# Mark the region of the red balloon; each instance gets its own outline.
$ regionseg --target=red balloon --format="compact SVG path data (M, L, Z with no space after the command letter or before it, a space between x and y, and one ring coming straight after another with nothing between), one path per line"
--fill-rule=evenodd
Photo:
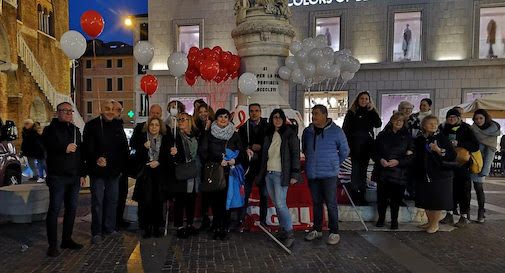
M190 66L194 66L196 61L199 59L199 55L196 53L189 53L187 57L188 59L188 64L189 68Z
M194 67L198 70L200 71L201 70L201 66L204 60L204 59L199 58L199 59L196 60L194 64Z
M203 54L205 58L207 58L211 55L212 51L211 49L206 47L207 48L205 48L201 51Z
M223 76L223 82L226 82L231 76L228 72L225 76L224 78Z
M235 58L236 55L234 55L233 57L232 55L232 59L228 67L228 71L233 72L238 71L240 68L240 59L237 55L238 58Z
M220 54L220 58L219 61L221 66L228 67L232 59L232 54L229 52L223 52Z
M192 77L188 76L188 75L186 72L185 79L189 86L193 86L196 82L197 78L196 80L196 77Z
M85 33L89 36L94 39L98 37L102 32L104 28L104 24L105 24L103 17L97 11L91 10L87 10L89 11L84 12L81 17L80 20L81 27Z
M222 48L220 46L217 46L213 47L212 51L218 54L219 55L223 52Z
M228 72L226 68L220 66L220 69L218 74L220 77L224 79L225 77L228 73Z
M235 71L231 73L231 78L234 79L238 77L239 72L237 71Z
M199 77L199 71L195 68L188 68L185 74L187 76L185 77L196 78L198 75Z
M216 61L214 61L206 59L207 60L204 60L200 66L200 72L201 76L203 79L208 81L212 80L218 75L219 71L219 63Z
M198 53L200 52L199 48L192 46L194 47L191 47L188 53L190 54L188 55L193 55Z
M220 83L224 80L223 79L221 76L217 75L213 80L217 83L219 84Z
M156 77L152 75L145 75L141 78L141 82L140 84L141 88L146 94L150 96L156 92L158 86L158 82Z

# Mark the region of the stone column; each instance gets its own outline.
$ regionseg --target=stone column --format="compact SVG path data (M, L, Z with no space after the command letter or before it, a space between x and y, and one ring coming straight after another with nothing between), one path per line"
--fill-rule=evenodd
M236 8L237 14L237 27L232 31L232 35L241 60L241 73L246 72L250 72L257 75L259 83L259 89L251 96L250 103L259 103L263 106L280 106L289 108L289 82L280 79L277 73L278 68L284 65L284 62L289 53L289 47L295 35L295 31L289 22L289 18L290 14L287 6L276 6L269 4L267 6L243 7L239 3ZM239 93L239 105L246 105L246 96Z

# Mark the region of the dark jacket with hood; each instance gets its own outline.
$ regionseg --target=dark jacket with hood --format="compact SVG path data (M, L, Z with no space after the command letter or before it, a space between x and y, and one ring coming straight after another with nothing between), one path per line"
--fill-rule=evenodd
M378 182L390 183L402 185L407 184L408 177L407 175L407 171L414 158L414 142L408 130L404 128L395 133L392 129L390 124L385 129L378 134L375 143L375 152L373 158L375 162L374 169L377 173L378 177ZM380 163L380 159L391 160L395 159L399 161L399 165L395 167L383 167Z
M446 136L450 140L457 140L457 147L461 147L464 148L470 152L475 152L479 150L479 142L475 136L472 130L470 125L462 121L455 125L449 125L448 123L444 123L440 125L440 132Z
M74 124L60 121L56 118L54 118L49 125L45 127L42 137L44 146L47 151L47 172L49 178L54 176L75 177L82 177L86 176L83 152L83 146L81 140L81 135L79 129ZM66 153L67 146L72 143L74 143L74 138L77 146L76 152L72 153Z
M347 140L343 130L339 127L329 118L326 125L324 128L316 128L312 123L308 127L304 129L302 137L302 150L305 155L305 168L308 179L324 178L337 177L340 169L340 164L346 159L349 154L349 148Z
M100 116L86 123L83 135L83 142L84 142L88 174L91 176L102 177L114 177L126 171L126 163L128 155L128 145L126 136L121 123L117 120L107 121ZM105 157L107 162L106 167L101 167L96 164L99 157Z
M374 133L373 129L381 127L382 122L377 112L372 110L370 111L366 108L358 107L358 109L354 112L350 110L346 114L343 125L343 129L348 140L351 152L351 157L365 158L369 158L370 152L373 148Z
M300 141L295 131L287 125L284 130L280 132L281 142L280 152L281 160L281 166L282 170L281 175L281 186L289 186L291 177L301 183L300 151ZM265 136L262 151L262 160L258 177L264 177L267 171L268 153L273 138L273 134Z
M268 123L266 118L261 118L258 124L254 125L250 122L251 123L244 123L239 129L239 135L243 146L245 151L253 146L251 145L258 144L263 148L264 144L267 127ZM245 169L249 167L247 178L252 179L257 176L259 172L261 167L262 157L262 150L254 153L253 158L252 156L251 161L245 160L244 165L243 163ZM249 139L247 133L247 126L249 124ZM261 179L260 183L264 182L264 179Z
M42 142L42 138L33 127L29 129L23 128L22 135L23 140L21 146L21 150L23 155L27 157L38 159L44 159L45 155L44 147Z

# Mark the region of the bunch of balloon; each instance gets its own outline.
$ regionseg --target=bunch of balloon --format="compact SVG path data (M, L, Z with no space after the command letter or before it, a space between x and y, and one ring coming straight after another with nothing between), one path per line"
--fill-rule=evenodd
M231 78L234 79L238 77L240 66L240 57L228 51L223 51L220 46L216 46L211 49L207 48L200 49L196 47L191 47L187 56L188 66L185 75L185 80L189 86L193 86L196 82L198 77L201 76L207 82L213 81L218 84L226 81Z
M146 70L146 66L152 61L154 54L154 47L150 42L146 41L138 41L134 47L133 54L138 63L142 66L142 71L145 72ZM153 75L145 74L141 79L140 83L140 87L143 92L149 96L152 96L156 92L158 87L158 83L157 78Z

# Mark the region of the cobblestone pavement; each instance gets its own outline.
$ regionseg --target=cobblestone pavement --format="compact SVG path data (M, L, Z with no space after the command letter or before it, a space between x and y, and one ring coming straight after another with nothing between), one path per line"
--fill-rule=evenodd
M85 248L79 251L64 250L58 258L50 258L46 256L47 247L44 222L29 224L0 223L0 272L167 272L347 272L505 272L505 214L496 210L505 209L505 179L493 184L486 184L487 203L495 205L495 211L487 209L491 219L484 224L471 224L466 228L429 235L423 232L404 231L394 232L363 231L357 230L342 231L340 244L333 246L326 245L324 239L313 242L303 242L303 232L298 232L292 255L287 254L263 233L233 233L228 241L214 241L205 233L183 240L170 235L159 239L140 239L135 229L124 231L120 237L108 237L99 245L90 245L90 223L83 220L89 212L89 194L81 194L77 220L74 232L74 240L85 244Z

